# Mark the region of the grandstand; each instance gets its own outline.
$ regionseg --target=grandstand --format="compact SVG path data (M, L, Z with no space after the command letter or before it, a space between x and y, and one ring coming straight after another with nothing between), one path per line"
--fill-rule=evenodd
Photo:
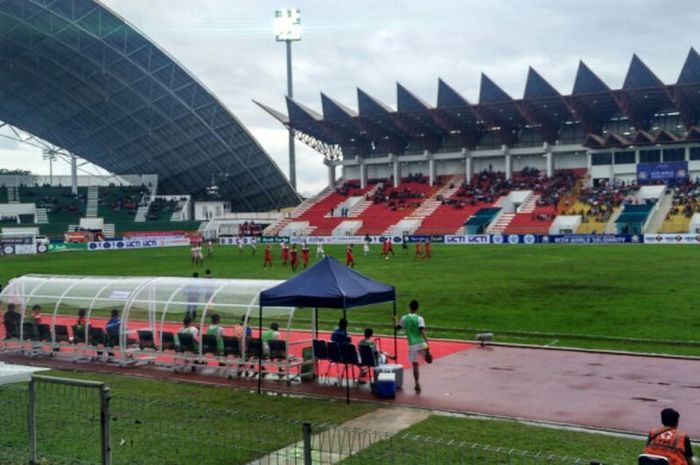
M123 19L96 0L47 2L19 0L0 3L0 126L10 125L117 175L153 174L158 177L158 193L162 195L188 195L204 199L214 191L218 198L228 201L234 211L259 212L298 205L299 198L278 167L230 111L201 83L170 56ZM65 196L65 189L38 189L32 199L29 188L19 192L40 208L42 196L51 197L48 224L62 225L77 224L80 217L93 216L95 206L116 225L130 220L133 209L104 205L121 201L119 191L104 193L102 206L88 205L87 192ZM145 212L151 221L167 222L174 207L158 202ZM14 183L0 197L0 203L18 201Z
M663 84L636 54L632 57L622 89L612 90L585 63L580 62L571 94L563 95L531 67L528 71L523 98L513 98L482 73L478 103L471 103L439 78L436 107L430 106L398 83L396 111L358 88L356 112L321 93L322 114L287 97L287 115L258 102L259 106L287 127L294 129L298 139L323 154L330 185L356 186L371 203L366 209L353 209L343 222L328 212L341 206L345 199L326 193L286 219L286 225L303 224L285 228L271 227L268 232L290 234L452 234L461 230L481 208L502 208L487 224L488 233L548 233L561 215L571 216L568 231L583 233L613 233L688 232L690 218L696 209L694 197L689 201L672 190L676 185L694 190L700 174L700 55L691 47L676 84ZM641 185L667 184L670 190L656 192L651 210L640 216L632 213L633 205L649 199L636 197ZM378 196L389 197L408 192L420 194L409 202L376 201ZM342 169L341 181L335 181L337 168ZM339 227L345 220L349 227Z

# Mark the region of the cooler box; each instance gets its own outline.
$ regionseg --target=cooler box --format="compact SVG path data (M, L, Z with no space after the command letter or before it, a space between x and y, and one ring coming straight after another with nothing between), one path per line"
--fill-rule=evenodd
M395 376L396 389L401 389L403 384L403 366L399 364L383 364L375 367L375 379L382 373L393 373Z
M380 373L377 377L376 388L377 396L380 398L395 398L396 392L396 378L394 373Z

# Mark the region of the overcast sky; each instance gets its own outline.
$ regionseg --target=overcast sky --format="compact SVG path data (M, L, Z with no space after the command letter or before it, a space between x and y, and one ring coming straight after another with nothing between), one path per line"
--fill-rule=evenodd
M436 102L438 76L472 101L478 100L480 72L484 72L514 98L522 97L528 66L532 66L563 94L571 92L578 61L582 60L612 88L620 88L634 52L666 83L675 83L690 46L700 47L700 11L697 0L497 0L369 1L298 0L289 4L257 0L102 0L106 4L177 59L185 67L219 97L249 129L284 172L288 172L287 133L279 123L251 102L253 98L285 112L286 76L284 45L273 40L272 21L275 8L296 7L302 11L303 41L293 44L295 100L321 112L320 91L356 110L357 86L395 109L397 81L433 106ZM321 155L297 143L298 189L307 195L323 188L327 178ZM0 141L0 167L22 167L46 174L49 167L34 150L26 158L21 148ZM67 165L55 168L55 172L69 172Z

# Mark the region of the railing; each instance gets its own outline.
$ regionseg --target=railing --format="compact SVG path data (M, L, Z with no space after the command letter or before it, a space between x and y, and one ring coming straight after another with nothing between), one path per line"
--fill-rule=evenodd
M137 465L184 464L329 465L338 463L356 465L360 464L511 465L586 465L592 462L587 460L403 433L393 434L329 424L312 424L299 420L221 408L200 401L164 401L138 397L110 396L110 390L102 383L41 376L35 376L29 385L0 385L0 401L3 406L0 424L0 464L112 464Z

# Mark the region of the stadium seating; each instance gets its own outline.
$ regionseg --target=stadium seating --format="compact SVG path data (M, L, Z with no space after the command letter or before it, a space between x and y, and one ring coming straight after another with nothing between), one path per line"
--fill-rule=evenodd
M362 214L360 218L363 222L363 225L356 234L361 235L369 234L374 235L385 234L390 227L409 215L438 190L438 186L432 186L427 183L427 179L422 178L418 180L406 180L400 183L398 187L388 186L383 182L369 200L373 202Z

